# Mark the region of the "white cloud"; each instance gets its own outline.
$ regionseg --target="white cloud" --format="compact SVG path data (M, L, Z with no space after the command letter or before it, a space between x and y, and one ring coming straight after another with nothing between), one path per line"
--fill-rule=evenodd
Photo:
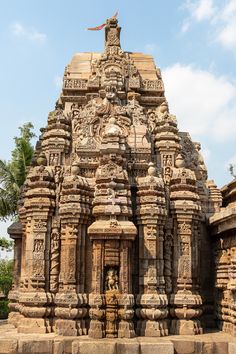
M216 11L216 6L215 8L213 0L200 0L194 1L189 0L185 1L183 8L187 9L190 14L190 18L191 17L197 21L201 21L209 19L214 15Z
M236 53L236 0L227 0L218 4L216 7L213 0L199 0L197 1L187 0L183 8L187 10L190 15L184 20L181 28L181 32L184 33L190 28L190 23L203 21L208 20L209 29L211 32L211 36L213 40L219 43L224 47L233 51Z
M236 1L230 1L226 6L223 11L221 16L220 17L222 24L219 29L216 38L216 40L222 44L225 48L230 49L236 49Z
M234 138L236 133L236 86L230 82L226 77L216 77L212 72L201 70L191 65L185 66L178 63L163 70L163 77L165 84L166 92L166 96L169 102L171 112L177 115L180 130L189 131L193 136L197 137L202 136L209 137L214 141L224 142Z
M215 8L213 5L213 0L200 0L196 5L193 14L197 21L200 21L205 20L211 18L214 14L216 9Z
M26 27L22 24L18 22L15 22L11 27L12 32L14 36L21 37L32 41L36 43L40 43L41 44L45 42L47 38L47 35L43 33L42 33L37 30L33 28L28 28Z

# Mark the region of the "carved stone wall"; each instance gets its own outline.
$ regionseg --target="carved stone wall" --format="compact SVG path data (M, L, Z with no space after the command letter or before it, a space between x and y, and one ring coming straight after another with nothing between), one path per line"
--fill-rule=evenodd
M188 133L179 132L176 118L169 111L160 70L155 66L152 56L139 53L124 52L120 45L120 29L117 18L107 19L105 30L105 48L103 53L80 53L75 55L65 70L63 88L54 111L49 114L47 126L43 128L27 178L22 190L19 206L20 225L8 229L15 240L15 266L14 287L10 294L11 322L15 324L20 332L56 332L61 335L88 335L95 338L109 337L164 336L170 334L200 334L213 314L213 292L204 286L213 274L204 272L212 258L206 220L208 216L219 210L221 201L220 194L213 181L207 181L207 171L200 150L200 144L192 141Z
M236 201L236 180L234 180L230 183L222 188L223 204L222 208L210 218L210 222L215 258L215 307L217 323L220 329L233 335L236 335L236 296L235 298L236 290L236 213L235 209Z

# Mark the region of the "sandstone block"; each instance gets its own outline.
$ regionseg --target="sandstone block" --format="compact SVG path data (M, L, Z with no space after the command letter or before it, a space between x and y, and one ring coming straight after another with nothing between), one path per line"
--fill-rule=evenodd
M195 345L194 341L190 340L178 339L174 340L176 339L172 340L171 340L174 346L174 350L175 354L195 354Z
M229 343L228 344L228 354L236 354L236 342L231 342Z
M72 343L74 339L73 337L68 339L62 338L57 340L57 339L54 341L53 346L53 354L71 354L72 352Z
M9 339L1 339L0 342L0 354L17 354L17 340Z
M139 343L137 342L117 342L116 347L116 354L139 354Z
M164 354L174 354L174 347L173 343L169 342L156 342L156 343L152 341L153 342L140 342L140 353L145 354L163 353Z
M228 353L228 342L226 341L219 342L217 341L215 342L214 343L214 354L217 354Z
M18 346L18 353L16 354L53 354L53 341L45 338L45 339L40 340L24 339L19 339Z
M116 347L116 343L115 341L101 340L102 341L92 340L83 340L79 340L72 343L72 354L90 354L94 353L99 354L117 354Z

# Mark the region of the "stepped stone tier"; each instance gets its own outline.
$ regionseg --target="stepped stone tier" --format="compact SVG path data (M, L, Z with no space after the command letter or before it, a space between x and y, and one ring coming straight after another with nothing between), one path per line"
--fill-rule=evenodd
M207 180L207 171L200 149L200 144L192 141L189 134L178 130L176 117L169 113L161 73L150 55L122 51L120 43L120 28L114 16L107 20L105 31L105 48L103 53L80 53L75 55L65 70L63 88L54 111L49 113L47 126L42 131L36 150L34 159L21 193L18 210L20 222L10 227L9 232L15 240L15 261L14 284L9 296L11 313L8 319L23 333L44 333L53 332L67 336L88 335L93 338L133 337L138 336L158 337L170 334L201 334L204 327L214 326L213 257L207 222L209 216L220 210L221 194L213 182Z

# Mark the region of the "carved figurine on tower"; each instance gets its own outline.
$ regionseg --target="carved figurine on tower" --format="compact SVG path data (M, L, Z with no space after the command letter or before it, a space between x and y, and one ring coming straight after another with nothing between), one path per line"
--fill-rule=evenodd
M208 261L203 255L210 251L206 223L207 218L220 204L220 198L216 199L217 189L207 182L206 168L197 143L193 143L189 135L178 131L176 118L169 111L160 70L155 65L150 55L122 51L120 43L120 29L116 15L105 22L105 48L103 53L77 53L65 70L63 88L54 111L49 114L47 126L42 132L21 196L18 209L20 224L9 228L10 235L16 239L14 285L10 295L10 321L17 326L19 332L55 332L61 335L88 335L93 338L132 337L136 335L158 337L170 334L194 334L203 333L205 308L213 308L213 294L202 287L208 275L202 272Z

